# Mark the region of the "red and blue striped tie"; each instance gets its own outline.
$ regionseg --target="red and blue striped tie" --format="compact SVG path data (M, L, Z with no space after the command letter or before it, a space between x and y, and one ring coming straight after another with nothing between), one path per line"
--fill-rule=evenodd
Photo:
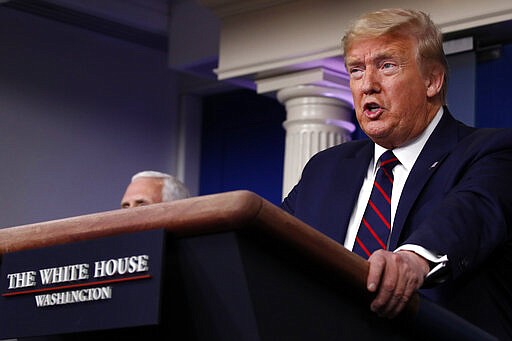
M375 251L379 249L387 250L387 243L391 227L391 197L393 182L393 169L399 162L391 150L387 150L380 158L380 166L377 172L370 198L357 234L356 240L353 251L366 259Z

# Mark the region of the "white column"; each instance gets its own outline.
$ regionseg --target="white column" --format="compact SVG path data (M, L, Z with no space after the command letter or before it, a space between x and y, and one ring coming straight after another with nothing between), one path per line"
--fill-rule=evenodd
M278 100L286 106L287 118L283 124L286 130L285 155L283 182L283 198L288 194L299 179L304 166L313 155L320 151L347 141L352 140L350 135L355 129L355 125L351 122L352 110L352 105L347 99L346 95L349 89L345 89L314 85L301 85L282 89L277 94Z

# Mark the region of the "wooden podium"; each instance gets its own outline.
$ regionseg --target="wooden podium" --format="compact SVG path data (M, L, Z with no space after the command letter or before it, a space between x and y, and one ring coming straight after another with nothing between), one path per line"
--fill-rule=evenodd
M235 191L131 209L112 211L4 229L0 229L0 251L2 255L124 235L162 229L166 232L159 324L154 325L129 327L118 329L102 329L59 335L40 336L36 339L100 339L111 340L118 337L125 339L184 340L370 340L378 339L407 340L472 340L494 339L483 331L416 294L402 315L393 320L377 318L369 309L370 296L365 289L367 262L344 247L253 193L246 191Z

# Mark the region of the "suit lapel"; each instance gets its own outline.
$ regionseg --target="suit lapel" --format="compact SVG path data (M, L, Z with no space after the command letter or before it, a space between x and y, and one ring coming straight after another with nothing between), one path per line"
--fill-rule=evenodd
M416 200L422 191L429 178L433 175L439 166L457 143L458 139L457 121L453 118L445 108L445 112L442 118L425 145L414 165L405 184L400 198L395 216L390 242L390 250L394 250L398 245L400 235L403 229L408 216Z
M369 163L373 155L373 144L368 140L368 144L356 152L353 156L342 159L338 164L337 177L333 184L332 188L335 192L332 196L340 199L330 201L337 206L331 208L332 212L337 215L334 221L339 222L339 229L340 233L339 240L342 244L345 238L348 225L357 199L363 182L366 175Z

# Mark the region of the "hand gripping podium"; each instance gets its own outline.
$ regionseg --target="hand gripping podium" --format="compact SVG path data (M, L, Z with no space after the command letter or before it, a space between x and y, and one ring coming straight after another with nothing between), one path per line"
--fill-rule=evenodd
M14 338L40 340L112 340L118 338L132 340L316 340L484 340L493 338L478 328L416 294L402 314L394 320L381 319L369 310L370 297L365 288L367 262L344 247L253 193L246 191L235 191L130 209L118 210L4 229L0 229L0 252L2 256L2 295L0 299L0 338Z

